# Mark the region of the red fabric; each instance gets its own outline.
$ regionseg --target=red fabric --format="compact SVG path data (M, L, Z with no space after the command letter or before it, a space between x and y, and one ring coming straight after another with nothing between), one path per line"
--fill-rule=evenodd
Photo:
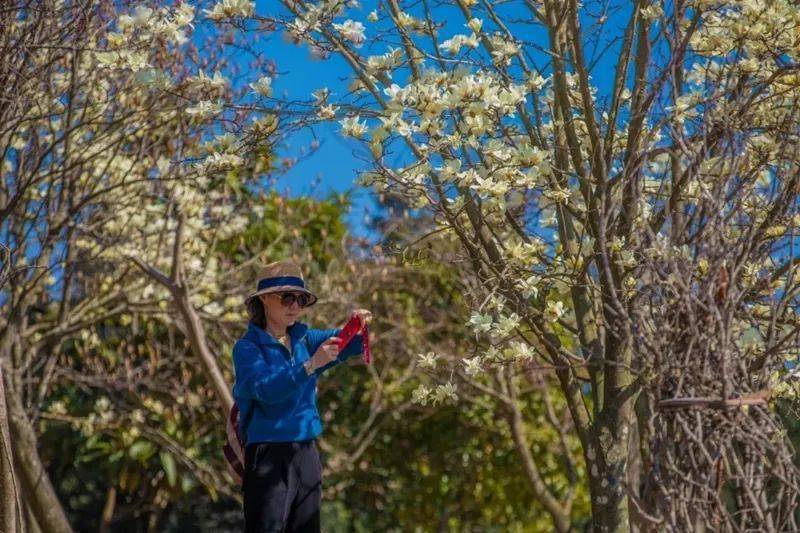
M363 356L365 364L369 365L371 361L371 354L370 349L368 328L365 323L363 330L363 343L364 351Z
M371 361L371 356L369 344L368 328L366 323L361 319L360 315L354 313L339 334L339 351L345 348L348 344L358 333L362 333L362 343L364 348L363 357L365 364L369 365Z
M238 427L239 423L239 408L234 404L228 416L226 427L226 433L227 441L223 448L223 452L227 463L228 468L235 482L241 486L243 478L244 468L244 454L243 443L239 435Z

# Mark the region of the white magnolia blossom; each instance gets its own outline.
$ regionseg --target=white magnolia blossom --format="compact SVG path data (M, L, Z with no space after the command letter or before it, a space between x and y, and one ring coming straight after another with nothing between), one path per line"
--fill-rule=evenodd
M251 122L246 129L254 135L259 137L266 136L272 133L277 129L279 123L277 115L268 113L262 116L253 116Z
M196 77L192 77L187 80L187 84L189 88L203 92L211 93L216 96L221 95L225 90L228 84L228 80L218 71L215 71L212 77L207 76L201 68Z
M564 203L568 201L570 197L571 193L570 189L566 187L564 188L558 187L556 186L546 193L546 196L558 203Z
M547 245L541 238L531 238L529 242L519 242L508 247L505 254L509 261L515 264L528 265L539 262L539 256L546 252Z
M173 19L176 24L183 26L192 26L191 24L194 19L194 6L187 2L178 5Z
M654 3L647 6L641 10L641 15L644 20L651 22L657 19L663 15L663 11L661 7L658 3Z
M202 146L210 152L216 151L229 152L239 149L240 141L235 135L229 132L217 135L211 140ZM161 167L159 167L160 171Z
M624 236L615 236L608 242L608 249L613 252L618 253L622 251L625 245L626 240Z
M533 359L535 355L535 351L533 347L526 342L518 341L512 341L507 349L509 359L511 359L523 362L527 362Z
M508 316L502 316L494 323L492 331L492 336L496 338L504 338L520 325L521 318L515 313Z
M244 159L238 155L233 153L224 153L214 152L208 156L205 160L198 164L198 170L203 174L208 174L235 169L243 165L244 163Z
M390 78L392 70L402 65L404 60L402 49L395 47L390 47L385 54L369 56L366 60L366 68L368 73L374 76L379 73L383 73Z
M507 301L506 297L500 294L491 293L488 297L484 306L483 305L484 309L489 309L499 314L504 312L506 305Z
M325 120L330 120L335 118L336 112L339 108L331 104L332 105L321 105L317 111L317 115L320 119Z
M476 33L476 34L480 32L482 27L483 22L481 19L472 17L467 23L466 26Z
M239 303L217 301L221 291L222 267L215 255L216 242L242 232L248 224L247 217L235 209L230 191L222 187L209 188L210 178L215 174L240 167L246 160L239 139L231 133L218 134L203 144L207 134L193 138L190 134L176 140L183 155L172 160L162 151L156 151L153 159L143 156L134 157L108 149L101 137L95 137L85 150L88 157L93 157L93 164L86 171L86 182L103 180L108 191L103 200L116 207L102 217L102 224L96 228L99 239L116 241L115 246L100 246L93 236L76 239L76 246L94 258L127 267L133 257L165 272L171 269L171 250L163 244L172 239L177 227L177 213L182 214L185 282L194 288L191 301L210 314L228 316L216 306L223 306L225 311L240 307ZM223 112L223 100L230 84L221 72L215 70L212 76L203 71L173 86L176 92L183 92L184 99L150 98L157 86L132 85L115 94L112 104L131 115L128 124L139 127L135 134L159 134L168 140L187 115L199 121L217 117ZM154 34L171 26L189 27L195 13L191 7L183 4L176 9L148 11L144 8L118 21L120 36L111 40L121 48L99 54L84 54L91 63L86 66L100 78L91 88L104 93L97 101L108 101L109 87L125 84L125 73L108 74L108 69L129 68L132 63L147 64L153 51L149 46ZM170 297L164 286L144 282L139 286L128 287L128 296L132 302L147 303L165 311ZM126 46L137 47L135 60ZM111 291L112 287L105 285L99 287L102 292ZM142 198L141 202L131 202L130 198ZM107 84L102 76L114 78ZM180 159L194 162L186 165Z
M287 30L296 40L305 40L312 44L313 42L310 38L310 33L320 31L323 22L327 23L341 14L345 8L345 3L338 1L322 1L317 3L306 3L301 7L306 10L300 13L295 20L287 24ZM296 4L298 8L301 6Z
M542 77L537 71L533 71L527 80L527 84L531 91L536 92L542 89L550 78L549 76L546 78Z
M365 28L362 23L348 19L343 23L337 24L333 24L333 28L340 32L341 35L346 39L352 42L357 48L361 46L365 39Z
M272 78L268 76L264 76L255 82L248 85L255 91L255 92L265 97L268 97L272 95Z
M478 47L480 43L477 34L473 33L469 36L461 34L456 35L440 44L440 47L449 54L454 55L458 53L463 45L473 49Z
M203 311L209 314L217 316L221 315L225 313L225 309L219 302L213 301L203 306Z
M121 50L103 51L96 52L92 55L96 60L99 67L112 69L123 69L135 72L151 68L151 64L149 62L147 53L139 51Z
M504 181L496 181L491 177L482 178L477 176L476 182L469 186L482 196L501 196L508 192L510 185Z
M173 43L179 46L187 42L186 28L193 28L192 22L194 19L194 7L188 3L180 3L173 12L161 9L161 17L153 26L154 33L161 35L168 41Z
M564 303L561 301L548 301L545 310L545 317L550 320L556 320L561 318L565 314Z
M132 25L136 27L142 27L146 26L153 16L154 12L152 9L141 5L135 7L132 17L130 17Z
M314 97L316 105L321 105L327 102L327 100L330 95L330 91L327 87L323 87L312 93L313 98Z
M436 168L436 171L439 173L440 177L447 180L452 179L457 175L459 170L461 166L461 159L449 159L441 166Z
M472 377L478 374L482 369L482 364L483 362L480 356L474 356L476 357L462 359L464 366L464 370L467 375Z
M221 102L215 102L204 100L191 107L185 108L185 112L189 115L195 116L199 119L208 119L216 117L222 113L223 107Z
M363 137L368 130L366 123L362 123L359 116L357 115L351 117L347 117L340 121L342 128L342 132L346 135L358 138Z
M50 404L48 408L48 412L55 415L66 415L68 412L66 405L63 400L57 400Z
M491 330L493 324L493 320L491 316L478 313L479 312L473 312L468 323L473 329L476 334L485 333Z
M432 401L434 405L445 402L449 400L453 401L457 400L456 387L452 382L446 382L448 383L438 385L431 393Z
M438 355L431 351L425 354L418 354L419 363L422 368L435 368L437 364L438 359Z
M401 11L396 14L397 21L401 27L411 27L413 28L416 25L417 21L413 16L403 11Z
M429 399L431 391L426 385L421 385L412 392L412 402L417 403L422 405L426 405Z
M111 406L110 402L108 398L103 396L99 398L95 401L94 408L97 413L102 413L108 410Z
M490 38L492 49L492 56L495 61L502 64L507 65L511 65L511 58L520 52L520 45L499 34L496 34Z
M248 0L222 0L213 6L212 10L203 10L204 14L211 20L218 21L229 18L244 18L252 16L255 10L255 2Z
M130 325L139 312L167 315L172 297L163 285L145 282L141 271L132 267L133 259L167 273L171 271L178 220L182 220L183 281L191 290L191 300L203 312L225 320L233 308L241 315L241 301L220 297L234 280L230 276L232 258L219 259L219 243L245 231L250 213L230 181L214 174L240 167L248 156L234 134L221 134L216 126L207 127L187 118L204 119L220 116L230 87L222 72L216 71L212 56L201 58L204 70L186 78L182 66L192 64L178 47L186 43L195 9L185 1L170 9L152 9L141 6L108 26L108 35L93 25L74 35L91 41L74 43L78 49L60 51L53 80L43 79L41 89L23 93L31 98L21 109L20 123L31 128L9 127L12 154L2 162L3 172L16 172L26 178L16 150L29 150L31 154L50 153L40 171L51 173L57 167L76 169L69 176L71 194L88 202L68 225L75 230L74 246L79 258L103 267L84 281L95 302L103 302L108 295L124 293L130 312L118 317L122 326ZM23 203L52 199L52 179L31 175L35 180ZM87 424L106 423L115 412L107 397L97 401L94 416ZM100 343L96 331L84 327L75 350L93 349ZM63 140L51 136L64 131L67 125L71 134L65 151ZM43 270L41 286L54 277ZM51 412L66 414L64 406L54 405ZM169 93L164 92L167 80L173 85ZM57 67L71 55L74 60ZM35 49L30 62L37 62Z
M136 423L140 424L144 424L145 422L145 417L144 412L140 409L134 409L131 413L131 420Z
M522 280L518 280L516 283L517 287L521 290L521 293L524 298L536 298L538 295L538 286L541 281L540 277L536 275L532 275Z
M487 349L483 356L483 359L490 362L497 362L502 361L502 355L500 351L496 346L490 345Z

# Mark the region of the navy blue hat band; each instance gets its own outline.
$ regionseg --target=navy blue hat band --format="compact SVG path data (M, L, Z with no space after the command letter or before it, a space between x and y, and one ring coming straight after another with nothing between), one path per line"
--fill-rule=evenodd
M285 286L289 285L304 288L304 282L301 278L293 276L281 276L277 277L272 277L263 279L258 282L258 291L262 290L266 288L278 286Z

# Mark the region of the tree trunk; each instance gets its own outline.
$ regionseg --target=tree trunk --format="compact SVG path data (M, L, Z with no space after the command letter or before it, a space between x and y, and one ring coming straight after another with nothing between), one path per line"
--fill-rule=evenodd
M589 473L593 532L598 533L621 533L630 531L630 522L627 493L623 485L627 480L627 472L629 452L629 438L631 418L630 400L627 400L619 410L604 413L595 425L592 437L592 445L585 453Z
M44 533L36 520L32 510L31 505L25 504L26 522L26 527L23 533Z
M9 415L11 437L14 444L13 449L13 461L16 466L21 488L25 495L26 502L30 507L36 521L43 530L49 533L71 533L72 529L38 453L36 436L29 419L22 406L21 402L13 392L6 382L5 397Z
M14 464L10 433L8 412L6 406L2 364L0 364L0 499L0 526L4 533L21 533L23 528L23 516L20 495L14 468Z

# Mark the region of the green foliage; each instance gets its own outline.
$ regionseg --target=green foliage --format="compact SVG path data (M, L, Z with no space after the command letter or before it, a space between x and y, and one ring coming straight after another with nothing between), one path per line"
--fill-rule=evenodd
M273 191L267 193L249 194L256 207L250 216L250 223L243 233L219 243L218 250L221 256L238 264L246 261L262 252L268 257L286 257L298 250L303 250L318 261L323 271L331 257L330 247L342 241L347 231L342 218L350 202L349 195L335 194L324 200L319 201L309 197L286 198Z

